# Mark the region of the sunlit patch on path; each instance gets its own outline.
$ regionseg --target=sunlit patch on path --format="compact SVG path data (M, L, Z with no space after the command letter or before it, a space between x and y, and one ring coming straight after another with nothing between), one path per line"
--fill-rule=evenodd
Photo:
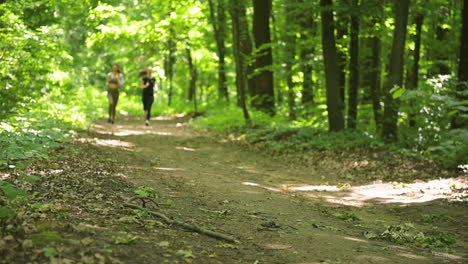
M250 182L242 182L243 185L258 187L272 191L277 192L285 191L290 192L300 192L306 197L317 199L324 199L329 202L354 206L362 206L368 203L402 203L406 204L415 203L422 203L440 199L445 199L451 201L468 201L468 177L464 177L445 179L439 179L427 181L417 181L413 183L383 182L376 182L372 184L356 186L343 185L341 186L319 185L295 185L285 184L278 188Z
M79 138L75 140L83 143L89 143L102 146L116 148L121 148L127 150L131 150L134 146L135 148L135 144L129 142L118 140L107 139L91 138Z

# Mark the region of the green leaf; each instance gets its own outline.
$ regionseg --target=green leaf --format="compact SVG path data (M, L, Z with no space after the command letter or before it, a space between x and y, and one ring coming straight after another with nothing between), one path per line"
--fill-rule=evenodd
M43 231L43 232L35 234L34 233L31 237L34 245L44 245L49 243L58 241L63 240L63 237L58 233L57 232Z
M57 253L55 249L53 248L43 248L43 250L44 256L48 257L52 257L56 255Z
M195 257L192 252L191 250L178 250L176 253L176 255L184 258L195 258Z
M32 184L34 184L41 178L38 176L30 175L26 176L26 175L20 178L20 180L24 182L28 182Z
M402 96L406 91L406 89L400 88L399 88L395 90L392 95L394 99L396 99Z
M9 206L2 206L4 207L0 207L0 218L6 218L14 216L17 213Z

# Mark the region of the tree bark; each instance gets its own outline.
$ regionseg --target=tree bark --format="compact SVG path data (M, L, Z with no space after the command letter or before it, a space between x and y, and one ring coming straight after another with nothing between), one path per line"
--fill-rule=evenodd
M380 131L381 125L382 116L381 97L381 41L379 36L373 36L371 40L372 50L371 70L370 81L371 94L373 110L374 120L377 131Z
M190 47L187 47L186 49L187 63L189 67L190 75L189 85L188 96L189 101L193 101L194 106L194 110L195 114L198 110L197 109L197 105L196 88L196 84L198 77L198 73L197 69L194 65Z
M296 32L286 31L284 39L286 44L285 54L287 87L288 87L288 97L289 119L294 120L296 119L295 102L295 85L293 79L294 71L293 67L296 62L295 58L296 52ZM285 7L286 25L292 26L296 23L294 13L297 2L297 0L290 0L285 3Z
M346 73L347 55L344 48L338 47L337 50L338 57L339 73L338 77L339 81L341 105L343 109L343 113L346 105L345 103L346 85ZM337 12L336 29L337 33L336 38L337 42L340 43L348 33L348 27L349 21L346 15L341 12ZM338 0L338 5L343 6L348 5L347 0Z
M350 61L349 68L350 74L348 96L348 118L347 129L356 129L357 117L358 96L359 78L359 18L356 12L358 11L352 11L355 12L351 17L350 40ZM359 4L359 0L353 0L353 10L358 10Z
M414 19L414 21L416 28L416 33L414 36L414 41L413 62L412 67L409 76L407 84L408 85L408 89L413 90L417 89L419 80L419 66L421 46L421 40L422 28L424 17L422 14L418 14ZM412 109L409 115L409 127L415 127L416 125L415 117L416 113ZM413 106L415 102L410 102L410 105Z
M398 127L397 125L398 119L399 103L398 99L394 99L391 90L396 86L402 87L402 83L404 66L404 60L403 62L405 44L407 28L410 0L400 0L395 2L395 10L396 14L395 19L395 27L391 52L388 78L384 87L385 93L385 100L383 122L383 131L382 135L385 141L390 142L397 142Z
M254 9L253 26L253 34L255 38L255 47L261 53L256 57L255 68L256 66L255 86L254 95L252 99L252 106L264 112L274 115L275 111L274 80L273 70L267 68L272 66L272 57L271 38L269 21L271 13L272 0L252 0Z
M321 14L322 18L322 43L325 69L326 85L327 90L326 92L328 116L330 131L339 131L344 129L344 121L342 109L342 101L340 97L340 86L338 78L340 71L338 63L338 57L336 47L334 32L333 14L331 9L332 5L332 0L320 0L320 4L322 8Z
M210 18L214 32L216 42L218 59L218 94L219 98L223 98L227 101L229 101L229 97L228 92L226 81L226 75L225 52L226 18L224 4L225 6L224 0L214 0L217 1L216 8L213 0L209 0L210 14Z
M247 71L246 56L249 56L251 51L251 46L245 45L246 43L243 39L246 35L248 36L248 27L243 27L244 23L241 22L242 19L246 19L245 14L245 5L244 0L230 0L230 11L232 22L233 43L234 55L236 66L236 84L238 93L239 101L239 105L242 109L244 118L247 124L250 124L250 117L246 102Z
M457 98L461 101L468 100L467 92L468 88L468 0L464 0L464 4L462 14L462 24L460 46L460 57L458 71L458 79L460 83L457 86ZM461 118L460 114L468 115L468 111L463 111L455 115L452 120L451 127L455 129L456 128L468 128L468 122L467 118Z
M176 45L174 40L175 36L175 33L173 28L171 24L171 26L169 30L169 39L167 44L168 46L168 52L166 56L165 62L166 70L166 76L169 82L168 101L168 106L171 106L172 102L173 88L173 83L174 67L175 59L174 52L175 54Z
M315 29L314 30L315 24L313 18L311 17L312 11L307 9L301 13L300 23L301 29L301 42L300 50L301 70L303 74L302 97L302 104L310 104L314 102L313 80L312 76L313 70L312 63L313 59L312 57L315 51L314 46L309 43L314 35ZM304 5L307 0L301 0Z

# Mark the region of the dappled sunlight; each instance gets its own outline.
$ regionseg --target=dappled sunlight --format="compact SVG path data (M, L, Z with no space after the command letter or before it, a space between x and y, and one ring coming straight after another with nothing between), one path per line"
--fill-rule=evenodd
M132 136L149 135L168 136L172 136L173 134L169 132L153 131L155 130L147 129L142 130L140 129L125 129L121 127L123 126L117 126L118 130L117 131L111 130L99 125L95 125L94 128L94 132L98 133L99 134L107 135L122 136L122 137L127 136Z
M168 168L158 167L153 169L164 171L185 171L185 169L181 168Z
M192 152L195 152L196 150L192 148L182 147L176 147L176 149L181 150Z
M343 237L345 240L348 240L356 242L364 243L368 243L368 241L366 240L356 238L352 237L348 237L347 236Z
M284 244L274 243L271 243L263 245L264 248L268 249L281 250L292 249L293 247L292 245Z
M283 192L283 190L267 186L258 184L257 183L247 182L242 182L242 185L258 187L271 191L276 192Z
M116 148L121 148L127 150L132 150L132 148L136 146L132 143L119 140L106 139L90 138L79 138L75 140L82 143L89 143L102 146Z
M426 257L412 254L408 253L400 253L396 255L410 259L421 260L423 260L428 259Z
M352 186L348 184L335 186L325 185L302 185L282 184L280 188L249 182L242 182L242 185L257 187L276 192L298 192L311 199L322 199L332 203L354 206L362 206L371 203L399 203L403 204L422 203L440 199L445 199L451 201L468 201L468 181L466 176L464 177L445 179L439 179L427 181L416 181L413 183L381 182L376 182L368 185Z
M167 121L174 120L178 118L182 118L185 117L185 114L174 114L176 115L166 116L159 116L152 119L158 120L165 121Z

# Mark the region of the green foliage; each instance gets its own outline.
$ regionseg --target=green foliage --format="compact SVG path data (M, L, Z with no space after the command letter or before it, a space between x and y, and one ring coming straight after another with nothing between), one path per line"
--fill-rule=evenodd
M387 226L385 231L378 235L368 231L365 235L368 239L373 239L377 238L387 240L401 244L411 244L418 247L430 248L437 247L447 247L453 245L456 241L451 237L447 235L435 236L427 236L422 232L416 229L416 227L411 223L402 223L404 224L392 225Z
M251 126L247 125L243 117L242 110L238 107L221 105L211 108L206 116L197 118L193 124L193 127L204 130L209 130L225 134L239 134L246 131L250 128L268 127L271 126L275 127L280 125L286 123L286 119L280 116L272 117L262 112L256 111L250 111L252 122Z
M55 242L63 240L63 238L60 234L56 232L46 231L42 231L42 232L35 234L34 233L31 237L34 245L46 245Z
M403 104L401 110L408 118L412 116L416 124L416 127L407 127L403 126L401 130L401 146L425 157L437 160L449 168L455 168L460 165L468 164L468 131L465 129L450 129L451 121L455 114L458 114L458 118L468 120L468 116L464 115L467 109L467 103L457 98L454 92L457 84L453 79L448 76L439 76L439 78L430 79L416 90L407 90L401 97Z
M132 244L133 243L142 238L138 237L139 236L133 236L127 235L121 236L115 235L117 236L112 236L112 241L113 239L114 244L119 245L123 244L124 245Z
M26 204L28 201L27 192L8 182L0 179L0 201L6 199L4 203L5 205L0 206L0 218L7 218L12 217L16 215L16 210L22 205Z
M332 215L341 220L348 221L357 221L362 220L359 217L352 213L346 212L337 212Z
M325 150L330 150L349 149L363 147L380 147L384 145L369 134L356 131L345 131L329 133L325 131L315 129L308 127L278 127L276 128L269 128L253 130L247 133L246 137L248 141L255 143L262 142L269 146L276 151L283 152L303 150L311 149L320 151Z
M43 113L31 113L22 117L11 118L5 122L0 122L0 168L14 168L24 162L30 162L36 159L47 159L49 149L59 146L59 142L67 140L74 132L69 124L65 124L53 119L49 119L47 115Z
M151 187L144 186L140 186L133 192L136 194L141 197L147 197L154 198L158 198L158 196L155 190Z

